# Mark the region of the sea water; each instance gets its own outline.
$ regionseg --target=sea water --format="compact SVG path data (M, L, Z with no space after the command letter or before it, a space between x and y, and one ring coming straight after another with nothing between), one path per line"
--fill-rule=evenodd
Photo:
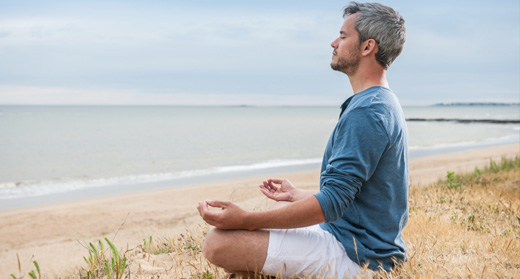
M253 174L265 170L269 173L285 170L319 168L326 143L338 119L339 107L251 107L247 106L219 107L147 106L0 106L0 209L12 207L24 198L43 196L96 188L99 193L111 193L111 189L137 189L146 190L159 181L172 186L174 181L190 182L202 177L208 179L224 174L230 178L246 174ZM471 147L520 142L520 124L469 123L430 121L408 121L410 157L421 156ZM425 107L404 107L406 118L449 119L477 119L520 120L520 106L429 106Z

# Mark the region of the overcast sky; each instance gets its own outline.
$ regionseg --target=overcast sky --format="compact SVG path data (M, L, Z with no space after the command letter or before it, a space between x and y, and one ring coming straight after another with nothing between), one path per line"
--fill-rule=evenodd
M78 1L51 1L1 0L0 5L0 104L103 104L242 105L340 105L352 92L346 75L330 70L331 49L330 44L337 36L342 22L342 8L349 2L336 0L318 1L156 1L112 1L100 0ZM387 72L390 85L404 105L425 105L442 102L520 102L520 0L482 1L381 1L397 9L406 19L407 39L403 52Z

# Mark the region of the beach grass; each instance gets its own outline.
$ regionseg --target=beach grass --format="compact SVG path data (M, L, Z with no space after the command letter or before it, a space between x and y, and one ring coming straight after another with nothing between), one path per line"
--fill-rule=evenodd
M490 161L489 166L481 170L476 168L473 173L457 174L448 170L446 179L425 187L410 187L409 209L410 213L409 223L404 232L405 239L409 249L408 260L389 278L520 278L520 157L499 162Z
M491 161L487 167L464 174L447 171L445 178L425 187L410 187L409 200L409 222L403 233L408 249L407 255L408 260L391 272L378 272L375 278L520 278L520 157L498 162ZM204 257L202 251L204 237L210 226L200 226L193 231L174 236L151 236L143 238L143 244L129 249L119 250L107 239L108 248L101 241L96 245L90 243L85 259L86 265L69 274L55 278L222 278L229 276L224 270L209 263ZM264 278L261 274L255 278Z

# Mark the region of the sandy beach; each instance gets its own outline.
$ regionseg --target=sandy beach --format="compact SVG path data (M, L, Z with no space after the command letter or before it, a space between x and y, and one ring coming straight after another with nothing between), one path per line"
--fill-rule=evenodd
M271 202L258 191L259 183L270 176L262 175L247 178L128 194L64 203L4 211L0 212L0 277L6 278L12 273L17 274L17 254L19 255L23 271L31 267L31 260L37 260L44 274L50 276L71 272L75 267L84 263L83 256L89 253L80 243L95 241L104 237L115 238L116 247L133 247L149 236L156 238L184 233L188 230L194 230L203 223L196 210L197 202L206 199L218 199L233 200L246 209L255 210L266 208ZM446 171L464 172L473 171L475 167L483 167L488 164L490 159L498 161L503 157L513 157L520 153L520 144L512 144L468 151L417 158L410 160L411 187L421 187L446 176ZM303 188L318 188L319 170L280 174L275 176L288 178L297 186Z

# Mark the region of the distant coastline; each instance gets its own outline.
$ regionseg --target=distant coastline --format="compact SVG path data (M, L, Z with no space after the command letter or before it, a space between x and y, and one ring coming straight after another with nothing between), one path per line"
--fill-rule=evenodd
M447 122L468 123L481 123L502 124L520 124L520 120L513 119L509 120L491 119L464 119L442 118L407 118L406 121L421 122Z
M490 102L470 102L466 103L462 102L453 102L451 103L439 103L432 105L435 106L520 106L520 103L510 103Z
M62 104L57 103L55 104L29 104L19 103L14 104L4 103L0 103L0 108L19 107L50 107L65 108L70 107L77 108L75 107L117 108L126 108L143 107L160 108L162 107L167 108L171 107L186 108L194 108L198 107L205 108L263 108L310 108L334 108L338 107L337 104L332 104L326 105L322 104L318 105L308 105L310 104L302 105L287 105L287 104L271 105L237 104L239 105L231 104L203 105L185 104L66 104L68 103ZM426 104L421 104L417 105L411 104L407 105L403 105L403 107L434 107L477 106L520 106L520 102L503 103L497 102L442 102L444 103Z

